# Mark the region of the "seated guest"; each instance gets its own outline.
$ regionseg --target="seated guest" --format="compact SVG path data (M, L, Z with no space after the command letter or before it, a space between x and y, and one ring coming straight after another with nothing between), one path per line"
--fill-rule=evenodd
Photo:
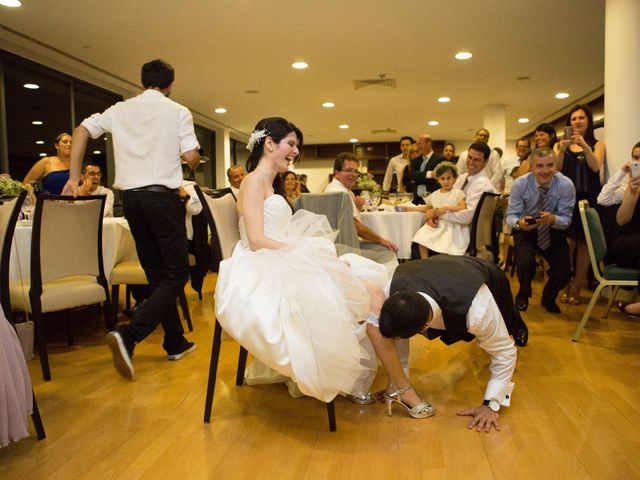
M487 161L485 164L484 171L486 175L492 182L496 191L500 191L503 181L500 155L497 151L489 149L489 155L486 156ZM482 128L477 130L474 138L474 142L487 144L490 137L489 130ZM457 162L457 166L458 170L461 175L466 172L467 158L468 151L464 151L460 155Z
M102 195L106 195L104 213L104 217L112 217L113 215L114 195L112 190L101 185L100 183L102 176L101 167L95 164L89 163L84 165L83 164L80 177L81 183L78 189L78 196Z
M298 178L300 193L310 193L310 192L307 186L307 182L308 178L306 174L300 174L299 173Z
M227 171L227 175L230 185L233 194L235 198L238 198L240 185L246 174L245 169L240 165L232 165Z
M515 368L517 351L509 335L513 334L517 345L525 346L528 339L527 328L514 306L509 282L504 273L497 265L474 257L439 255L428 259L404 263L395 270L389 289L390 295L383 303L374 288L370 289L372 299L367 331L374 347L390 379L385 396L389 414L394 403L399 403L413 418L427 418L436 412L430 404L420 399L409 382L395 349L393 338L408 338L419 333L430 339L440 338L447 345L463 340L467 342L477 338L478 345L491 356L490 377L480 406L459 412L458 415L473 416L468 428L489 432L492 426L499 431L498 412L501 406L509 406L514 385L511 380Z
M540 253L550 265L549 277L542 294L541 305L550 313L559 313L560 310L556 303L557 294L571 279L568 248L565 231L570 226L575 199L575 189L571 181L556 170L556 156L551 148L536 148L530 156L530 173L516 179L512 187L507 214L507 223L512 229L514 240L517 272L520 285L520 289L516 297L516 305L519 310L526 311L531 293L531 282L535 272L535 254Z
M358 161L356 156L348 152L344 152L337 155L334 164L333 180L324 189L325 192L347 192L352 199L354 220L358 236L364 239L378 244L393 252L398 252L398 246L393 242L382 237L366 225L361 221L359 211L365 205L365 200L361 197L356 197L351 190L357 182Z
M26 175L23 181L26 184L41 181L42 185L41 191L45 193L59 195L69 178L70 158L72 138L70 134L66 133L61 133L56 138L54 144L57 152L55 156L45 157L37 161Z
M288 202L293 205L295 201L300 195L298 183L296 175L293 171L287 171L281 175L285 194Z
M442 220L436 228L426 224L417 231L412 240L418 245L421 259L428 258L429 250L440 253L446 253L454 255L462 255L466 252L469 245L469 230L468 226ZM399 206L400 210L425 212L432 209L435 219L447 212L454 212L466 209L464 194L461 189L453 189L453 184L458 176L456 167L453 163L445 161L438 164L435 168L435 176L442 188L430 194L425 200L426 204L412 207Z
M629 163L622 166L622 171L627 171L629 176L628 183L624 191L622 201L617 211L616 218L617 228L613 239L609 244L607 260L621 267L634 268L640 268L640 209L638 200L640 196L640 175L633 176ZM640 315L640 302L626 305L625 312L635 315ZM632 152L632 160L640 163L640 141L634 145Z

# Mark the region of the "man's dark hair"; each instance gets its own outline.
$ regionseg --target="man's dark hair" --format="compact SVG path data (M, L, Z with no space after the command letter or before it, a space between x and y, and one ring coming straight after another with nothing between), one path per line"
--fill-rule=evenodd
M152 88L156 88L164 89L170 86L174 80L174 69L170 64L160 59L156 59L144 64L141 70L141 83L145 89Z
M95 162L90 160L85 163L83 163L81 170L81 174L85 174L86 172L87 167L96 167L100 169L101 171L101 169L100 165Z
M392 294L384 303L382 307L379 319L379 329L381 334L387 338L409 338L415 335L424 329L427 322L431 317L432 313L429 303L421 294L414 292L400 291Z
M358 160L357 157L353 154L349 152L342 152L337 155L334 162L334 173L342 170L344 165L344 161L355 161L357 164Z
M516 142L516 147L519 142L526 142L528 148L531 148L531 142L529 138L527 137L520 137Z
M400 139L400 143L404 140L409 140L411 144L415 143L415 141L412 137L408 136L402 136Z
M470 146L468 150L474 150L480 152L484 154L484 159L487 160L489 159L491 152L491 151L490 147L486 144L482 142L475 142L470 145Z

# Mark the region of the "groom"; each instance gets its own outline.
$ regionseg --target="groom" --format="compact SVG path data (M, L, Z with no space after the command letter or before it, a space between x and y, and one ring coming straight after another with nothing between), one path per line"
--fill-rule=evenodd
M380 312L379 329L382 336L389 338L408 338L420 332L429 339L439 338L447 345L463 340L468 342L476 338L478 345L491 355L490 369L491 373L482 404L478 407L463 411L457 414L474 417L468 426L481 431L499 430L498 415L501 406L509 406L514 385L511 381L516 362L517 352L511 334L519 346L525 346L528 340L528 330L515 307L508 279L497 265L474 257L440 255L427 259L405 263L396 268L390 287L390 295L385 301Z

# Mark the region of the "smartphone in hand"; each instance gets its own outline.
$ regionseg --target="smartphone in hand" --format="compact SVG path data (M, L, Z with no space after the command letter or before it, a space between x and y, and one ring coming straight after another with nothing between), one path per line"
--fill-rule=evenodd
M527 225L535 225L536 223L536 219L530 216L522 218Z
M564 129L564 140L570 140L573 135L573 130L571 126L565 126Z
M632 177L636 177L640 175L640 161L632 161L630 166L631 174Z

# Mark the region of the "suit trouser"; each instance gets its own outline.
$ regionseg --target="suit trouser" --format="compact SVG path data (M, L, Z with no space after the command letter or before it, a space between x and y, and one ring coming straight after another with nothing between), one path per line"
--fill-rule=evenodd
M138 257L147 277L151 293L148 299L137 308L129 325L118 327L128 348L133 352L133 346L145 338L161 323L164 330L163 348L170 354L179 351L186 341L183 328L177 310L176 301L188 278L189 269L184 207L178 195L170 192L122 191L124 213L135 241Z
M565 287L571 278L568 245L564 232L552 228L550 234L551 241L550 246L545 250L541 250L537 245L537 230L527 231L514 231L513 235L517 272L520 288L517 297L525 300L531 296L531 283L535 273L536 264L535 259L536 253L541 254L549 264L550 268L548 272L549 278L543 290L542 302L553 302L560 290Z

